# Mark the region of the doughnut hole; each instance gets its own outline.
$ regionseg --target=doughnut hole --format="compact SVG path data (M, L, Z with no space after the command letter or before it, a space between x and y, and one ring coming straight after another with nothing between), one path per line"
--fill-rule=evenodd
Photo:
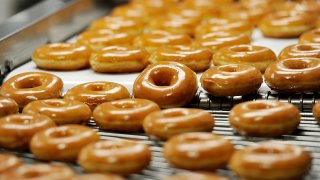
M135 108L140 107L138 103L133 101L129 101L127 102L123 102L119 103L121 102L112 103L113 106L120 109L131 109Z
M68 130L61 130L57 131L54 131L49 134L49 136L53 138L58 138L56 139L61 138L66 138L74 135L74 133Z
M301 60L287 60L283 62L283 66L284 64L285 68L290 69L294 69L298 70L307 68L309 67L309 63L305 61Z
M150 78L149 79L152 84L159 87L164 87L171 86L175 84L177 80L177 74L175 70L171 69L168 69L160 68L151 72Z
M175 111L165 112L163 115L164 117L169 118L179 117L187 115L188 114L184 111L178 110L180 111Z
M111 143L97 143L95 147L98 149L109 150L115 150L120 149L126 147L122 144L117 144L113 142Z
M17 88L20 89L27 89L39 87L43 84L42 83L39 77L30 77L28 78L27 78L21 81L17 84Z
M261 148L256 148L252 150L253 153L258 154L282 154L283 152L283 150L278 149L270 147L269 148L259 147ZM288 150L287 148L286 151Z
M236 66L221 66L223 67L218 67L220 71L228 72L232 73L233 72L238 72L238 70Z
M66 104L64 102L58 101L49 101L44 103L48 104L47 105L55 107L62 107Z
M105 85L103 84L96 83L94 84L89 84L87 88L91 91L103 91L105 89ZM110 87L109 89L111 89Z
M320 36L320 29L316 29L318 30L314 30L313 34L318 35L316 36Z
M245 45L241 45L243 46L235 46L230 48L231 51L242 53L240 52L248 52L253 51L253 48L251 46Z
M253 110L261 110L273 108L273 106L269 104L261 103L251 103L253 104L248 104L247 107L248 109Z
M38 171L39 170L29 170L25 172L23 172L22 176L21 174L22 178L31 179L35 178L39 178L45 176L46 173Z
M303 51L310 51L315 49L312 47L312 46L304 44L300 45L298 45L297 48L298 50Z
M11 116L13 117L9 119L6 121L11 123L18 124L24 124L26 125L34 123L34 119L31 117L27 116L23 116L23 118L20 117L22 116L17 116L15 117Z

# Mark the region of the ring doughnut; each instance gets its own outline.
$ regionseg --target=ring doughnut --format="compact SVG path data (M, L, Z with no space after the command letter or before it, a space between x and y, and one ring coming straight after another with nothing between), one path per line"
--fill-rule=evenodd
M243 64L228 64L230 65L225 65L213 67L204 72L200 79L201 84L203 88L210 94L214 96L238 96L253 93L259 89L263 81L261 72L255 67Z
M90 82L78 85L72 88L67 91L64 97L65 99L76 100L84 103L88 105L91 109L92 110L98 105L105 102L121 99L128 98L130 98L130 94L128 90L122 85L116 83L103 81L99 81L95 82Z
M313 29L315 30L311 30L304 33L299 37L299 42L300 44L309 43L315 43L319 44L320 42L320 29Z
M229 167L238 175L246 179L274 180L293 179L299 179L310 170L312 158L309 152L298 146L285 144L283 142L275 141L267 141L258 143L254 146L250 146L236 152L235 152L230 161Z
M142 124L145 117L152 112L160 110L160 107L155 103L151 101L143 99L123 99L109 102L98 105L93 112L93 116L95 121L100 129L109 130L121 131L126 132L138 132L143 129Z
M152 20L159 15L159 12L157 11L153 11L149 9L147 9L143 6L139 4L130 3L128 4L120 5L114 8L113 9L111 12L111 16L116 17L132 18L139 19L146 23L150 22Z
M226 166L233 153L234 148L230 141L219 136L211 133L204 133L199 132L195 133L186 133L175 136L170 139L165 143L163 151L164 156L167 161L171 164L179 168L187 169L192 170L214 170L218 168L222 168Z
M22 165L15 169L11 171L7 171L4 173L0 175L0 179L12 179L19 180L35 179L42 180L40 179L55 180L69 180L76 176L75 172L70 168L66 166L61 165L49 164L40 163L36 164L30 164Z
M294 1L287 1L279 8L282 9L292 11L296 11L304 13L307 13L313 15L320 15L320 3L317 1L311 0L307 0L309 1Z
M27 72L18 74L10 78L4 82L0 90L0 94L3 96L8 97L16 101L20 108L22 108L27 104L32 101L44 99L59 98L61 95L63 87L63 83L61 79L55 75L43 72Z
M32 138L30 143L30 147L31 151L37 159L44 160L66 161L69 162L75 161L81 149L88 144L94 142L99 141L100 137L98 133L94 130L88 127L80 125L65 125L63 126L55 127L47 129L36 134Z
M290 134L295 131L298 126L300 122L300 113L299 109L295 106L289 103L285 102L274 101L260 100L255 101L250 101L238 104L232 108L228 116L230 125L234 130L243 135L250 136L254 136L275 137Z
M269 6L270 8L270 5L273 9L278 8L280 7L278 6L283 6L284 2L286 2L286 0L259 0L261 1L253 0L239 0L240 4L244 6L249 8L253 8L257 6L263 7L264 6Z
M19 109L19 107L17 103L12 99L7 97L0 96L0 117L3 117L10 114L14 114L18 113Z
M249 45L236 45L232 46L226 47L220 49L214 54L213 59L213 64L216 66L228 64L245 64L253 66L260 70L262 72L264 72L268 65L272 62L277 60L277 57L275 53L270 49L266 47L261 46Z
M40 100L31 102L23 108L23 113L32 114L40 114L45 115L51 118L57 125L72 124L84 124L88 122L90 120L91 116L91 109L85 104L81 102L73 100L65 99L49 99L45 100Z
M93 54L90 59L90 64L92 69L97 72L108 73L123 73L136 72L140 71L146 67L148 63L148 61L149 53L143 48L138 48L131 46L123 45L119 45L117 46L112 46L106 47L99 51Z
M56 126L53 120L46 116L38 114L13 114L0 118L0 147L10 149L15 149L19 150L23 149L27 149L30 141L34 134L43 130Z
M210 63L212 58L212 54L213 54L211 50L207 48L194 46L173 46L169 47L165 47L159 48L154 51L149 58L149 62L153 64L162 61L173 61L181 63L187 66L193 70L196 71L203 71L209 68Z
M206 0L185 0L182 2L190 6L195 7L201 8L214 7L221 9L219 10L223 9L228 6L232 5L234 1L232 0L208 0L210 1Z
M71 180L125 180L125 179L118 175L113 174L109 173L97 174L99 173L93 173L89 174L83 174L76 177Z
M150 100L156 103L162 108L178 107L183 106L190 102L196 94L198 87L196 74L192 70L186 66L182 64L174 62L163 62L150 65L145 69L143 71L136 79L133 86L133 93L135 98L139 98L146 99Z
M185 172L183 173L179 173L175 175L166 178L163 180L229 180L229 178L221 176L218 175L213 173L207 172Z
M313 105L312 111L313 115L318 122L320 122L320 102L316 102L318 103L315 103L314 107Z
M136 173L141 171L149 165L151 158L151 152L148 146L142 143L132 141L124 140L105 140L94 143L88 145L82 149L78 157L78 162L82 168L83 167L85 171L90 172L107 172L121 174L127 174Z
M10 154L0 154L0 174L2 174L6 172L6 171L10 171L22 165L23 163L17 156Z
M285 48L281 51L279 55L279 59L298 58L320 58L320 44L314 44L316 43L310 44L312 43L309 43L305 44L301 44L291 45Z
M145 117L143 124L144 129L146 133L150 136L165 140L175 135L180 134L187 132L212 132L214 125L214 119L209 112L200 109L184 108L171 108L173 109L168 109L151 113Z
M89 31L81 33L78 37L77 39L77 43L85 45L95 52L95 51L99 51L104 48L108 46L121 45L131 45L135 36L129 33L125 32L115 32L111 30L106 29L102 29L102 30Z
M289 59L284 59L270 64L266 70L264 76L266 84L273 90L281 92L286 92L291 93L316 91L320 91L320 80L319 82L320 74L320 59L316 58L287 58Z
M183 3L170 9L167 16L172 17L181 17L189 19L193 19L199 22L202 20L205 20L218 17L219 15L220 17L220 12L218 8L213 6L199 7L192 5L191 5L187 3ZM193 29L195 27L194 25Z
M86 46L80 44L68 43L51 43L53 44L48 44L41 46L34 51L32 55L32 59L38 67L42 69L55 70L76 70L85 68L89 66L89 61L88 59L90 58L91 50Z

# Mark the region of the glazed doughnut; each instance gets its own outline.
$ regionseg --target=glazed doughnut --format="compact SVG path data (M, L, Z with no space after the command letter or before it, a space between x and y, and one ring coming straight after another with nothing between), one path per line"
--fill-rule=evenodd
M145 11L151 11L160 15L164 15L162 14L166 13L167 9L170 9L178 4L176 3L180 0L154 0L150 1L142 0L133 0L129 3L132 5L136 5L141 6L143 7Z
M149 52L151 53L152 52L158 48L164 46L184 45L190 45L192 41L191 37L185 34L173 34L165 31L161 31L165 33L156 33L144 34L137 37L135 39L133 43L133 45L137 47L144 48Z
M166 160L175 167L192 170L214 170L218 168L222 168L226 166L233 153L234 148L230 141L219 136L211 133L204 133L198 132L196 133L186 133L175 136L168 140L164 145L163 154Z
M19 104L19 108L23 108L27 104L32 101L44 99L59 98L61 95L63 87L63 83L61 79L53 74L42 72L27 72L18 74L10 78L4 82L0 90L0 94L3 96L8 97L14 100Z
M264 76L266 84L273 90L281 92L293 93L300 92L311 92L309 91L315 92L320 90L320 58L287 58L289 59L284 59L270 64L266 70Z
M85 171L90 172L108 172L127 175L125 174L137 173L141 171L148 166L151 160L151 152L148 146L145 144L133 141L123 140L105 140L94 143L88 145L82 149L78 157L78 162Z
M270 49L266 47L261 46L249 45L235 45L233 46L225 47L220 49L214 54L213 59L213 65L217 66L221 65L230 64L244 64L253 66L260 70L262 72L264 72L268 65L272 62L276 61L277 57L275 53Z
M306 43L315 43L320 44L320 29L315 29L308 31L302 34L299 38L299 43L303 44Z
M163 180L229 180L229 178L218 175L213 173L207 172L182 172L184 173L179 173L175 175L166 178Z
M320 58L320 45L318 44L312 43L314 44L308 43L306 44L297 44L291 45L285 48L281 51L279 55L279 59L298 58Z
M214 125L214 119L209 112L200 109L184 108L171 108L173 109L168 109L160 111L153 112L146 116L143 122L143 127L146 133L150 136L165 140L175 135L180 134L187 132L212 132Z
M219 49L223 47L235 45L244 44L250 44L251 42L250 37L244 33L242 33L235 31L216 31L218 32L214 32L207 34L206 34L196 39L194 43L196 45L210 48L214 53Z
M253 8L257 6L265 6L263 7L268 6L274 8L279 8L279 6L285 5L283 4L287 1L285 0L257 0L259 1L255 0L240 0L240 4L244 6L249 8Z
M318 122L320 122L320 102L316 102L318 103L315 103L314 107L313 105L312 111L313 115Z
M135 98L139 98L146 99L150 100L156 103L162 108L178 107L183 106L187 104L192 100L196 93L198 88L197 79L196 75L191 69L184 65L179 63L173 62L163 62L150 65L145 69L143 71L136 79L133 86L133 93Z
M49 99L45 100L40 100L31 102L23 108L23 113L32 114L40 114L45 115L51 118L57 125L72 124L84 124L88 122L90 120L91 116L91 110L88 105L78 101L66 99Z
M167 15L167 16L176 17L185 17L185 18L197 20L199 23L201 19L202 20L214 18L219 16L220 14L218 7L212 6L200 7L191 5L187 3L181 3L180 6L176 6L170 9Z
M0 175L0 179L7 180L11 179L20 180L45 180L43 179L50 180L69 180L77 175L75 173L71 168L61 165L49 164L39 163L37 164L28 164L20 166L17 168L11 171L7 171L4 173Z
M282 38L289 38L298 37L303 33L315 27L315 16L311 14L303 13L288 11L282 10L284 11L278 11L271 13L267 15L261 20L259 24L259 28L262 33L265 37Z
M111 30L106 29L102 29L102 30L89 31L81 33L77 38L77 43L85 45L94 51L99 51L104 48L108 46L119 45L131 45L135 36L127 32L115 32Z
M142 130L142 124L145 117L152 112L160 110L160 107L155 103L151 101L143 99L123 99L101 104L97 106L93 112L93 116L95 121L100 129L107 130L112 130L126 132L138 132Z
M37 159L51 161L51 160L58 161L65 161L70 162L75 161L81 149L88 144L94 142L99 141L100 137L98 133L94 130L88 127L80 125L65 125L63 126L55 127L47 129L36 134L32 138L30 144L30 149L31 151Z
M13 114L15 115L10 115L0 118L0 147L10 149L15 149L19 150L23 149L27 149L30 141L34 134L43 130L56 126L53 120L46 116L38 114L28 115L30 114Z
M159 48L154 51L149 58L149 62L153 64L156 63L163 61L173 61L181 63L187 66L194 71L203 71L209 68L210 63L212 58L212 52L209 48L194 46L172 46L168 47L165 47Z
M291 1L287 1L280 6L279 8L280 10L282 9L292 11L296 11L313 15L320 15L320 3L317 1L311 0L307 0L305 1L295 2Z
M128 90L122 85L116 83L103 81L99 81L95 82L90 82L78 85L72 88L67 91L64 97L65 99L76 100L84 103L88 105L91 109L92 110L98 105L105 102L121 99L128 98L130 97L130 94Z
M159 12L157 11L153 11L149 9L146 9L144 6L131 3L128 4L120 5L114 8L113 9L111 12L111 16L115 17L119 17L132 18L143 20L143 22L147 22L146 23L150 21L155 17L159 15Z
M234 1L232 0L185 0L182 2L193 7L204 8L211 7L215 7L221 9L223 9L228 6L232 5Z
M19 109L18 105L13 99L6 97L0 96L0 117L3 117L10 114L14 114L18 113Z
M229 167L234 171L237 175L246 179L251 179L268 180L301 179L303 175L307 173L311 167L312 158L309 152L298 146L292 145L288 145L278 141L264 141L252 146L247 147L242 150L235 152L230 161Z
M10 154L0 154L0 174L2 174L6 172L6 171L10 171L22 165L23 163L17 156Z
M93 173L89 174L83 174L76 177L71 180L125 180L124 178L118 175L113 174L109 173L102 173L100 174L96 173Z
M95 53L93 53L90 59L90 64L92 69L97 72L108 73L123 73L136 72L140 71L145 68L146 65L147 67L149 54L144 48L137 48L132 46L124 45L119 45L117 46L112 46L106 47L99 51Z
M204 72L200 79L201 84L203 88L210 94L214 96L238 96L253 93L259 89L263 81L261 72L255 67L243 64L228 64L230 65L225 65L213 67Z
M300 122L300 112L298 108L291 104L286 102L271 101L263 100L258 100L256 101L251 101L245 102L238 104L232 108L229 114L229 122L231 127L236 131L242 135L251 136L277 137L278 136L290 134L295 131L298 126Z
M105 29L111 30L115 32L125 32L133 35L137 35L141 33L144 27L144 23L142 20L134 18L118 17L105 16L105 17L99 19L92 22L89 27L89 31L94 31L98 30Z
M34 51L32 55L32 59L38 67L42 69L55 70L74 70L81 69L85 68L89 66L89 62L88 59L90 58L91 50L86 46L80 44L68 43L51 43L53 44L48 44L41 46Z

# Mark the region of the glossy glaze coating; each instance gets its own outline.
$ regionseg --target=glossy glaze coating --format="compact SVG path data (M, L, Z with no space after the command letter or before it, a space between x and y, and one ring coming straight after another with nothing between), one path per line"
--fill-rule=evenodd
M276 180L291 179L302 179L302 176L308 172L311 166L312 157L309 152L298 146L286 144L282 142L278 141L265 141L252 146L247 147L242 150L237 151L232 157L229 166L237 175L245 179Z
M106 47L101 50L97 52L93 53L90 59L90 64L92 69L97 72L108 73L122 73L137 72L142 70L148 64L148 60L149 54L144 48L138 48L133 46L123 45L118 45L116 46L112 46Z
M98 133L94 130L88 127L80 125L63 125L65 126L54 127L38 133L33 136L30 143L30 147L31 151L37 159L44 160L66 161L70 162L75 161L81 149L88 144L94 142L99 141L100 137Z
M320 58L320 44L310 43L306 43L308 44L297 44L291 45L285 48L281 51L279 55L279 59L296 58Z
M135 98L148 99L158 104L162 108L167 108L184 106L192 100L196 93L198 88L196 75L191 69L184 65L179 63L173 62L163 62L150 65L145 69L143 71L136 79L133 86L133 93Z
M25 180L69 180L74 177L76 176L75 172L70 168L66 166L51 164L37 163L39 164L28 164L20 166L12 171L8 171L3 174L0 175L0 179L6 179Z
M135 36L127 32L115 32L111 30L105 29L101 29L103 30L96 30L84 32L80 34L77 38L77 43L85 45L90 48L94 51L99 51L105 47L109 46L118 45L131 45Z
M138 173L140 172L149 165L151 158L151 151L148 145L139 142L124 140L105 140L94 143L92 143L83 148L80 153L78 158L78 162L85 171L90 172L108 172L120 174L125 174Z
M159 48L154 51L149 58L149 62L152 63L157 63L163 61L173 61L184 64L190 68L195 71L203 71L209 68L213 52L208 48L195 46L191 45L193 46L175 46L165 47Z
M204 72L200 79L201 84L204 89L210 94L216 96L236 96L248 94L252 93L259 89L262 83L262 75L260 71L256 68L252 66L241 64L228 64L230 65L225 65L213 67Z
M277 60L277 57L275 53L270 49L266 47L261 46L249 45L234 45L236 46L231 46L222 48L217 51L214 55L212 59L213 59L212 63L216 66L228 64L244 64L253 66L260 70L262 72L264 72L268 65L272 62Z
M151 20L155 17L159 15L161 13L158 11L154 11L151 9L145 8L143 5L131 3L132 4L128 4L120 5L112 9L111 16L117 17L134 18L142 20L145 22L149 22Z
M22 165L23 164L22 160L20 160L17 156L10 154L0 154L0 174L2 174L6 172L7 171L13 170L14 169Z
M168 16L179 17L184 17L190 19L194 19L199 21L205 19L210 19L216 17L218 17L220 14L218 7L212 6L206 6L200 7L186 3L182 3L178 6L176 6L170 9L168 13Z
M18 113L19 109L18 104L12 99L7 97L1 96L0 97L0 117L3 117L10 114L14 114Z
M213 7L221 9L223 9L227 6L233 5L231 4L235 1L231 0L208 0L210 1L206 0L184 0L184 3L190 5L190 6L194 6L200 8Z
M10 115L0 118L0 146L3 148L12 149L16 149L20 150L25 149L28 147L30 141L34 134L43 130L56 126L53 120L46 116L38 114L31 115L27 114L13 114L15 115Z
M160 107L155 103L151 101L144 99L123 99L101 104L97 106L93 112L93 116L95 121L100 129L127 132L138 132L142 130L142 124L145 117L152 112L160 110Z
M173 7L177 5L177 2L180 0L154 0L150 1L142 0L131 0L130 3L130 5L135 5L142 6L145 10L146 11L151 11L160 15L162 15L167 12L167 10L172 8Z
M34 51L32 55L32 59L38 67L42 69L55 70L75 70L84 68L88 67L89 63L88 59L89 59L91 54L91 50L86 46L80 44L68 43L51 43L53 44L48 44L41 46Z
M61 95L63 87L63 83L61 79L53 74L42 72L27 72L18 74L10 78L4 82L0 90L0 94L3 96L8 97L14 100L19 104L19 108L23 108L27 104L32 101L44 99L59 98Z
M315 30L311 30L304 33L299 37L299 43L303 44L308 43L315 43L320 44L320 29L313 29Z
M207 172L182 172L184 173L179 173L172 176L170 176L164 179L165 180L229 180L229 178L218 175L213 173Z
M173 109L168 109L151 113L144 118L143 127L145 131L149 136L154 137L165 140L175 135L180 134L187 132L211 132L214 126L214 119L209 112L200 109L184 108L171 108Z
M229 114L229 122L232 128L236 131L242 135L249 136L256 136L273 137L290 134L295 131L298 126L300 122L300 112L298 108L291 104L286 102L271 101L263 100L259 100L255 101L250 101L238 104L232 108Z
M88 105L91 109L92 110L98 105L105 102L121 99L128 98L130 97L130 94L126 88L122 85L116 83L110 82L100 81L96 81L98 82L90 82L78 85L68 90L64 97L65 99L76 100L84 103Z
M240 33L236 31L216 31L218 32L214 32L206 34L196 39L194 43L196 45L211 48L214 53L221 48L234 45L245 44L250 44L251 42L251 40L249 36L244 33Z
M259 1L255 0L240 0L240 4L244 6L249 8L253 8L259 6L270 6L275 9L279 8L279 6L282 6L286 0L257 0Z
M312 0L308 0L306 1L298 1L300 2L287 1L279 7L279 9L283 9L293 11L303 12L308 14L319 15L320 13L320 3L317 1Z
M313 115L318 122L320 122L320 103L319 102L315 103L315 104L312 109L312 111Z
M284 59L270 64L266 70L264 76L266 84L272 89L276 91L283 92L291 93L302 92L315 92L320 90L320 80L319 82L320 74L320 58L287 58L289 59Z
M163 151L165 159L172 165L176 167L185 169L194 170L214 170L218 168L222 168L226 166L228 162L232 155L234 148L230 141L220 136L209 133L199 133L186 133L179 135L175 136L170 139L165 143Z
M23 110L23 113L32 114L40 114L45 115L51 118L57 125L70 124L83 124L88 123L91 117L91 110L88 105L78 101L66 99L49 99L47 100L42 100L34 101L25 106Z
M109 173L88 173L90 174L85 174L79 175L72 179L73 180L125 180L124 178L118 175Z

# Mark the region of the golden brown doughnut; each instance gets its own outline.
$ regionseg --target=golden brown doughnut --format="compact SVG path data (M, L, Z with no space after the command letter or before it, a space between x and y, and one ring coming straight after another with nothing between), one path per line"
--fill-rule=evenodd
M285 48L281 51L279 55L279 59L298 58L320 58L320 45L318 44L312 43L309 43L305 44L297 44L291 45Z
M261 72L255 67L243 64L228 64L230 65L225 65L213 67L204 72L200 79L201 84L203 88L210 94L216 96L238 96L253 93L259 89L263 81Z
M39 164L28 164L20 166L12 171L8 171L0 175L0 179L7 180L11 179L18 180L69 180L74 177L76 176L75 172L70 168L67 166L51 164L37 163Z
M160 110L160 107L155 103L151 101L144 99L123 99L101 104L97 106L93 112L93 116L95 121L100 129L107 130L111 130L127 132L138 132L143 129L142 124L145 117L152 112Z
M151 11L160 15L163 15L167 10L172 8L173 7L177 5L177 2L180 0L154 0L150 1L142 0L131 0L130 3L130 5L134 5L141 6L143 7L145 11Z
M287 1L280 6L279 9L282 10L296 11L313 15L320 15L320 4L318 1L312 0L304 0L299 2Z
M10 154L0 154L0 174L2 174L6 172L14 169L22 165L23 163L17 156Z
M149 58L149 62L153 64L156 63L163 61L173 61L181 63L187 66L193 70L196 71L203 71L209 68L210 63L212 58L212 52L209 48L194 46L168 46L170 47L165 47L159 48L154 51Z
M142 22L148 22L152 20L160 14L160 12L151 10L152 9L145 8L145 6L138 4L130 3L128 4L120 5L114 8L113 9L111 12L111 16L116 17L134 18L139 19L144 21Z
M32 114L40 114L45 115L51 118L57 125L70 124L84 124L88 122L90 120L91 116L91 110L88 105L78 101L66 99L49 99L45 100L40 100L31 102L23 108L23 113Z
M275 8L279 8L279 6L285 5L283 4L287 1L285 0L239 0L240 4L244 6L249 8L253 8L257 6L267 6L277 9Z
M108 46L121 45L131 45L135 36L127 32L115 32L111 30L105 29L101 29L103 30L96 30L84 32L80 34L77 38L77 43L85 45L94 51L99 51L104 48ZM86 59L90 58L90 56Z
M229 121L230 125L234 130L243 135L250 136L257 136L274 137L283 135L290 134L295 131L298 126L300 122L300 113L299 109L295 106L289 103L285 102L274 101L260 100L255 101L251 101L245 102L238 104L232 108L229 114Z
M163 151L164 156L167 161L171 164L179 168L187 169L192 170L214 170L218 168L222 168L226 166L228 162L231 157L234 150L232 143L228 140L220 136L209 133L198 132L196 133L186 133L175 136L170 139L165 143Z
M242 150L235 152L230 161L229 167L239 176L246 179L273 180L282 180L286 179L288 180L299 179L310 170L312 158L309 152L298 146L285 144L279 141L264 141L252 146L247 147Z
M229 178L218 175L213 173L207 172L182 172L184 173L179 173L175 175L166 178L163 180L229 180Z
M4 82L0 91L0 95L11 98L17 102L20 108L22 108L27 104L32 101L44 99L59 98L61 95L63 87L63 83L61 79L53 74L42 72L27 72L18 74L10 78Z
M320 122L320 102L316 102L312 109L312 111L313 115L318 122Z
M315 29L308 31L302 34L299 38L299 43L303 44L306 43L315 43L320 44L320 29Z
M284 59L270 64L266 70L264 76L266 84L273 90L281 92L293 93L300 92L310 92L310 91L314 92L320 90L320 58L287 58L289 59Z
M90 82L78 85L72 88L67 91L64 97L65 99L76 100L84 103L88 105L91 109L92 110L98 105L105 102L121 99L128 98L130 97L130 94L128 90L122 85L116 83L103 81L99 81L95 82Z
M73 178L72 180L125 180L124 178L118 175L113 174L109 173L100 173L102 174L96 173L88 173L90 174L85 174L79 175Z
M100 137L98 133L94 130L88 127L80 125L65 125L63 126L55 127L47 129L36 134L32 138L30 144L30 149L31 151L37 159L43 160L68 161L68 162L76 160L77 157L81 149L88 144L94 142L99 141Z
M108 172L120 174L126 174L137 173L141 171L149 165L151 158L151 152L148 145L141 143L133 141L123 140L105 140L94 143L88 145L82 149L78 157L78 162L85 171L90 172Z
M213 7L220 9L223 9L228 6L233 5L231 4L235 1L231 0L185 0L182 2L188 5L200 8Z
M216 66L228 64L244 64L253 66L260 70L262 72L264 72L268 65L272 62L277 60L277 57L275 53L270 49L266 47L261 46L249 45L233 45L235 46L230 46L219 49L214 55L212 59L213 59L212 63Z
M133 93L135 98L148 99L158 104L162 108L178 107L183 106L187 104L192 100L196 93L198 88L197 79L196 75L191 69L184 65L179 63L173 62L163 62L150 65L145 69L143 71L136 79L133 86Z
M49 128L56 126L53 120L46 116L38 114L13 114L15 115L10 115L0 118L0 147L10 149L15 149L19 150L28 148L29 143L31 139L36 133Z
M167 16L180 17L185 17L185 18L197 20L198 22L201 20L209 19L217 17L220 15L220 11L219 11L218 7L212 6L206 6L200 7L196 6L186 3L181 3L180 6L176 6L170 9L167 15Z
M18 104L12 99L7 97L1 96L0 97L0 117L3 117L10 114L14 114L18 113L19 109Z
M89 66L89 62L88 59L90 58L91 50L86 46L80 44L70 43L51 43L53 44L48 44L41 46L34 51L32 55L32 59L38 67L42 69L55 70L75 70L85 68Z
M97 52L93 53L90 59L90 64L92 69L97 72L108 73L123 73L136 72L140 71L145 68L146 65L147 67L149 54L144 48L137 48L132 46L124 45L119 45L117 46L112 46L106 47L101 50Z
M143 122L143 127L146 133L150 136L165 140L175 135L180 134L187 132L212 132L214 125L214 119L209 112L200 109L184 108L171 108L173 109L168 109L160 111L153 112L146 116Z

